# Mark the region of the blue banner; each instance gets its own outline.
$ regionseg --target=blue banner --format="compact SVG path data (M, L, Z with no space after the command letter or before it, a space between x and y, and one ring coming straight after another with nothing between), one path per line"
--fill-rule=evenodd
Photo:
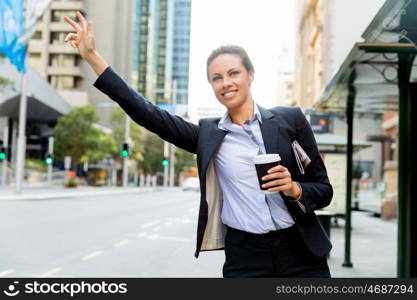
M26 46L18 40L24 34L24 0L0 0L0 53L9 58L10 62L15 65L20 72L25 72Z

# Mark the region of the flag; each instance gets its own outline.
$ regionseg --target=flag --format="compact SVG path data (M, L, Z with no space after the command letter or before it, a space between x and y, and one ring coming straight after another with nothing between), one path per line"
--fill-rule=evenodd
M37 23L44 13L52 1L53 0L26 0L26 4L25 9L26 7L25 20L25 27L24 34L20 38L21 43L27 44L30 38L36 30Z
M10 62L15 65L20 72L25 72L26 46L18 40L23 34L25 29L24 26L24 0L0 0L0 53L9 58Z
M36 24L50 4L52 0L0 0L0 53L9 58L12 64L16 65L17 69L21 72L25 72L25 60L27 53L26 48L30 38L36 30Z

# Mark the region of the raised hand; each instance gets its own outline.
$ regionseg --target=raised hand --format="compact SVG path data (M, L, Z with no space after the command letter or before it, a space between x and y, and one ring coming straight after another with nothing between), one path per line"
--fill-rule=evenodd
M64 40L66 44L69 42L73 48L77 48L81 57L87 61L95 71L99 75L106 69L108 65L102 57L98 54L96 50L95 39L93 32L92 26L92 22L88 22L78 10L76 15L80 23L77 23L67 16L63 17L65 22L72 26L72 27L76 33L69 33Z

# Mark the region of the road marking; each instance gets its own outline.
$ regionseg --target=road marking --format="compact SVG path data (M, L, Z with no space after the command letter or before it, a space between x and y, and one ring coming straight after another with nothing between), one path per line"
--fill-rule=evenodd
M145 232L143 232L136 235L137 238L141 238L147 235L147 233Z
M146 228L151 227L160 223L162 221L158 220L153 221L148 223L146 223L142 225L141 226L142 229Z
M114 243L114 247L120 247L125 245L129 243L129 241L127 240L123 240L119 242L115 244Z
M40 274L34 277L40 278L49 277L61 271L63 269L59 268L55 268L53 269L52 269L44 273Z
M102 254L104 252L100 251L96 251L94 252L93 252L83 257L82 260L85 261L89 260Z
M165 225L167 227L172 226L173 223L171 222L166 222Z
M157 234L153 234L147 237L149 238L147 239L152 240L167 240L174 241L187 242L191 242L192 240L193 239L182 238L166 236L162 236Z
M153 231L155 231L155 232L160 230L162 227L160 226L158 226L154 228Z
M0 272L0 277L4 277L15 272L15 270L11 269L7 270L6 270L2 272Z

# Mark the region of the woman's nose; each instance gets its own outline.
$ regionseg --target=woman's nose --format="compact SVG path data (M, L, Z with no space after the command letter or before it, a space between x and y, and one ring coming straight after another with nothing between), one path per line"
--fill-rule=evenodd
M223 87L228 87L232 85L231 81L229 77L224 77L223 83Z

